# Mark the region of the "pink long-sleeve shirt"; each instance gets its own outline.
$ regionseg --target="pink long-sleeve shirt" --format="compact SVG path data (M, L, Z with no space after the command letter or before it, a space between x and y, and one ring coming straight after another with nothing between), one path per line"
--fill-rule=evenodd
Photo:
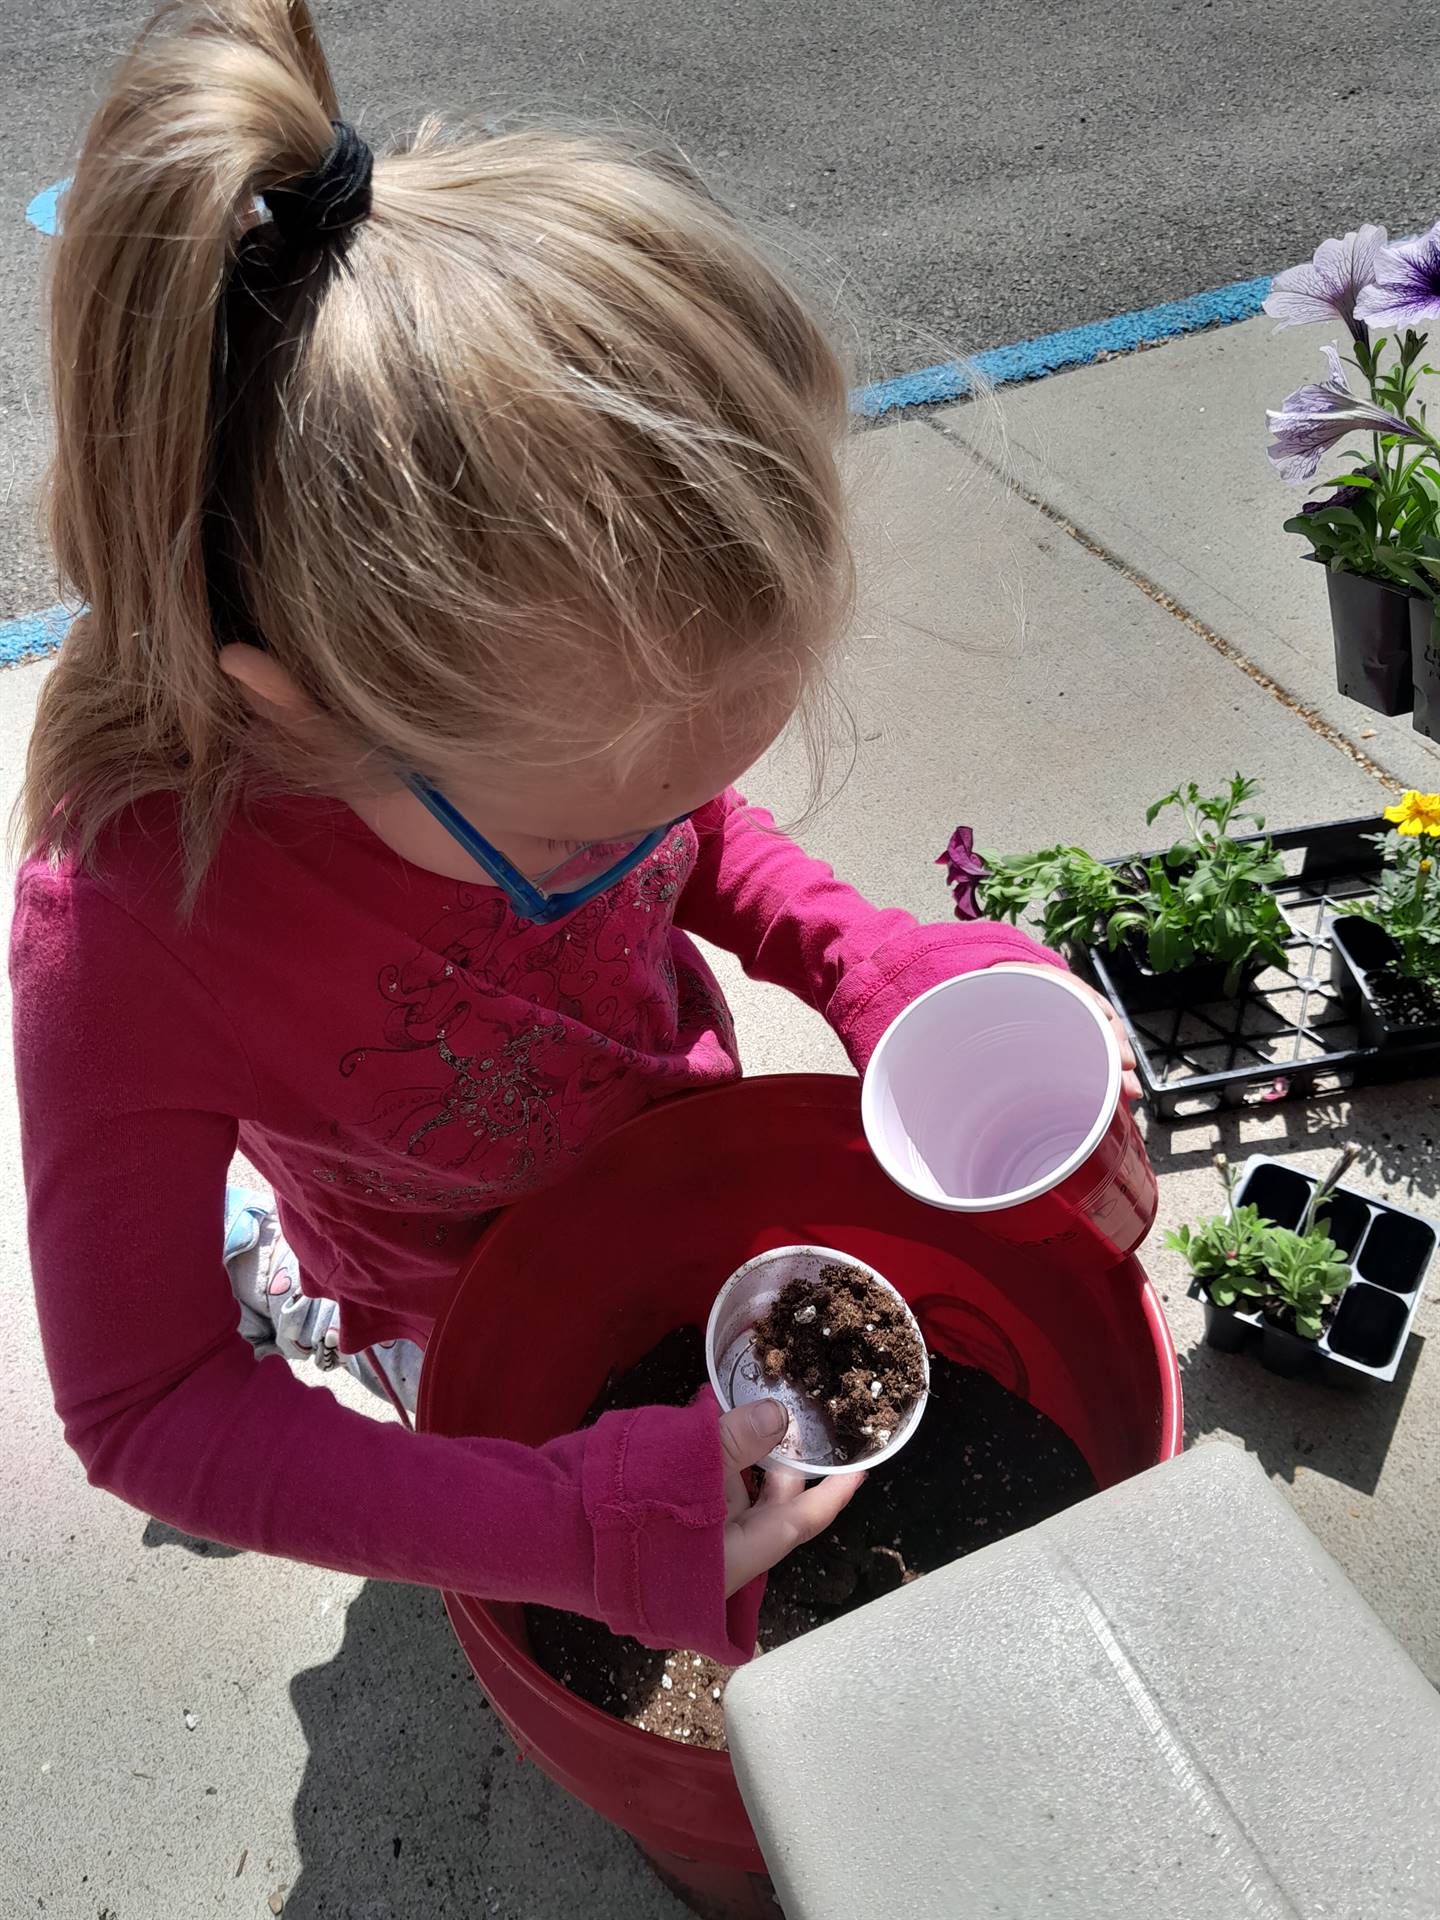
M499 894L409 866L341 805L311 798L268 802L229 829L191 920L176 913L177 823L169 800L147 803L108 830L90 871L32 860L20 875L11 959L31 1251L40 1322L59 1415L93 1482L192 1534L351 1572L575 1609L655 1644L689 1646L733 1662L752 1651L759 1586L723 1599L723 1480L714 1406L619 1413L537 1450L497 1440L417 1435L358 1414L245 1343L221 1257L226 1170L238 1145L271 1180L307 1293L338 1299L345 1350L404 1335L423 1343L491 1211L561 1181L594 1141L653 1101L741 1073L726 1003L688 933L734 952L752 976L784 985L826 1016L860 1067L894 1013L935 981L1006 959L1053 959L1016 930L982 923L921 928L906 913L876 910L731 793L675 829L644 865L570 919L546 929L516 920Z

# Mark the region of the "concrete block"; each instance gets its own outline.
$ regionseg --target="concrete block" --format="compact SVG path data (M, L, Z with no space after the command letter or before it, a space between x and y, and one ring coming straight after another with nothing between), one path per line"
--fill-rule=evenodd
M789 1920L873 1920L877 1914L1022 1920L1062 1913L1066 1920L1435 1920L1440 1897L1440 1699L1253 1461L1229 1446L1207 1446L1127 1482L763 1658L732 1681L725 1702L735 1768Z

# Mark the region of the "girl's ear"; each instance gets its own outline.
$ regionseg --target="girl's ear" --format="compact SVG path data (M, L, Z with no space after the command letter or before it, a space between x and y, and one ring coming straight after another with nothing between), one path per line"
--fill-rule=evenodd
M289 740L293 747L331 759L339 753L348 759L354 756L338 726L302 690L288 670L260 648L239 642L222 646L217 657L221 670L234 682L252 716Z
M317 717L312 705L298 687L287 670L261 649L245 644L233 643L223 647L217 657L221 670L237 683L246 702L258 715L292 727Z

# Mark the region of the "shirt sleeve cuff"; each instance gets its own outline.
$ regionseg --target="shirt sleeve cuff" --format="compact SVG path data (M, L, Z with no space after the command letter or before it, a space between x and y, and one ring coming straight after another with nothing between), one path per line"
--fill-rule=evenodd
M726 1600L724 1558L725 1495L716 1403L708 1390L687 1409L649 1408L605 1415L590 1432L583 1473L583 1499L594 1537L595 1613L615 1632L628 1634L652 1647L691 1649L730 1666L748 1661L754 1653L756 1624L765 1582L760 1578Z

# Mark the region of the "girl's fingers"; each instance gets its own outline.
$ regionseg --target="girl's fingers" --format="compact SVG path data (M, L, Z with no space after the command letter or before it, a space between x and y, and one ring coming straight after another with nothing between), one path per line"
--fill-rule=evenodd
M719 1425L728 1519L732 1523L749 1510L751 1499L747 1476L748 1469L758 1464L784 1435L788 1421L784 1408L770 1398L732 1408L720 1416Z
M1104 996L1091 989L1108 1018L1117 1039L1122 1070L1122 1099L1133 1108L1141 1102L1142 1092L1138 1075L1135 1049L1123 1021L1116 1010Z
M830 1476L801 1492L784 1491L771 1498L761 1500L745 1514L727 1524L725 1532L726 1593L730 1595L773 1566L791 1550L825 1530L845 1507L864 1479L861 1475Z
M763 1488L755 1505L762 1506L792 1499L804 1490L805 1482L803 1474L797 1470L786 1468L771 1468L766 1471Z
M1102 1004L1115 1032L1120 1054L1122 1068L1130 1073L1137 1066L1133 1045L1121 1019L1108 1002L1102 999Z

